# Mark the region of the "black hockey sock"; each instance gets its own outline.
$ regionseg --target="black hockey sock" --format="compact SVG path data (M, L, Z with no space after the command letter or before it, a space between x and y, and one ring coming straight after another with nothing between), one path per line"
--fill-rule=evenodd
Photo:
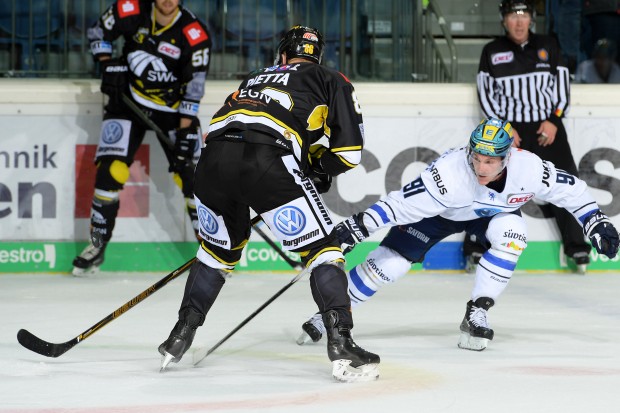
M346 275L343 270L334 265L328 264L323 264L318 266L313 270L310 278L312 295L319 308L320 312L323 313L329 310L333 310L337 311L339 318L339 324L351 328L353 327L353 321L350 309L351 304L347 290L348 286Z
M192 266L186 284L184 294L181 305L180 316L182 311L187 307L192 308L204 315L206 315L215 301L225 282L225 273L221 270L214 269L206 265L197 259Z
M92 199L92 209L90 222L91 224L91 233L96 232L100 233L104 244L110 241L115 224L116 217L117 217L120 204L118 199L110 200L104 200L96 196Z

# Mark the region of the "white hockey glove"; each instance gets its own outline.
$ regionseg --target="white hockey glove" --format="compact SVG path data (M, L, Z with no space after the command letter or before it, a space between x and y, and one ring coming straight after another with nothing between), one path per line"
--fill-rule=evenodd
M361 212L352 216L340 223L335 227L337 237L344 254L348 253L353 249L356 244L361 242L369 236L369 232L363 223L363 212Z
M610 259L615 257L618 251L620 243L620 238L618 232L609 219L602 211L598 210L593 213L585 220L583 228L584 234L587 236L597 252L605 255Z

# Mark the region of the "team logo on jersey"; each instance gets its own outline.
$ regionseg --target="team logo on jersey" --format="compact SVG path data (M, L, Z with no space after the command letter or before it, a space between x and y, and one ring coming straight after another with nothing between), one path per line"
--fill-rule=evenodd
M208 39L208 35L203 29L198 22L194 22L190 24L183 28L183 32L188 40L190 46L194 46Z
M123 134L123 130L122 126L119 122L111 121L106 123L102 133L102 140L107 144L113 144L117 142L122 138Z
M286 206L279 209L275 214L273 220L276 227L279 231L286 235L291 236L298 234L306 227L306 219L304 214L299 208L292 206Z
M533 198L534 198L535 194L533 193L517 193L515 194L509 194L507 199L507 203L510 205L520 204L524 204Z
M147 80L153 82L173 82L177 80L173 73L169 71L162 58L150 54L144 51L137 51L130 53L127 57L129 66L132 72L139 77L143 77L144 72L151 66L152 70L148 70Z
M181 52L180 48L169 43L165 42L160 42L158 46L158 52L162 54L170 57L174 59L179 59Z
M491 60L493 65L503 64L512 62L514 59L514 55L512 51L507 52L497 53L491 56Z
M139 6L139 0L122 0L117 3L119 17L123 18L132 15L136 15L140 13Z
M474 212L478 217L490 217L495 215L501 212L504 212L500 209L496 208L482 208L478 209L475 209Z
M539 49L537 53L538 57L540 60L545 62L548 61L549 57L549 55L546 49L542 48L540 49Z
M217 220L205 206L199 204L198 211L198 216L200 224L202 228L208 234L213 235L217 233L219 228Z

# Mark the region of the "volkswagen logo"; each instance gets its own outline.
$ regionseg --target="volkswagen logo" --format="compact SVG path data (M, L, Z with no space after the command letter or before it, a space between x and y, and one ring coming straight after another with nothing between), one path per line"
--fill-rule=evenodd
M299 208L291 206L286 206L276 211L274 218L274 224L279 231L286 235L291 236L298 234L303 230L306 224L306 219L303 213Z
M208 234L212 235L218 232L218 224L216 219L207 208L202 205L198 206L198 216L201 226Z
M120 123L115 121L111 121L106 123L102 135L102 140L107 144L113 144L117 142L122 138L123 134L123 129Z

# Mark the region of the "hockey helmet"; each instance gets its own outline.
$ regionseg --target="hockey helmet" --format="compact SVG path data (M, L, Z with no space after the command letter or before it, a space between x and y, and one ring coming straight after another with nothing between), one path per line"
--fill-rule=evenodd
M274 63L278 65L282 63L281 58L282 54L286 53L288 59L295 57L300 57L314 61L316 63L320 64L322 60L324 45L325 45L322 34L317 29L298 25L291 28L284 36L280 42L277 49L277 55Z
M513 141L513 129L510 123L496 118L487 118L482 121L471 134L469 142L469 150L470 154L474 153L495 157L501 157L507 160Z
M502 21L506 15L512 13L529 13L533 21L535 17L535 10L531 1L529 0L502 0L499 5L500 15Z

